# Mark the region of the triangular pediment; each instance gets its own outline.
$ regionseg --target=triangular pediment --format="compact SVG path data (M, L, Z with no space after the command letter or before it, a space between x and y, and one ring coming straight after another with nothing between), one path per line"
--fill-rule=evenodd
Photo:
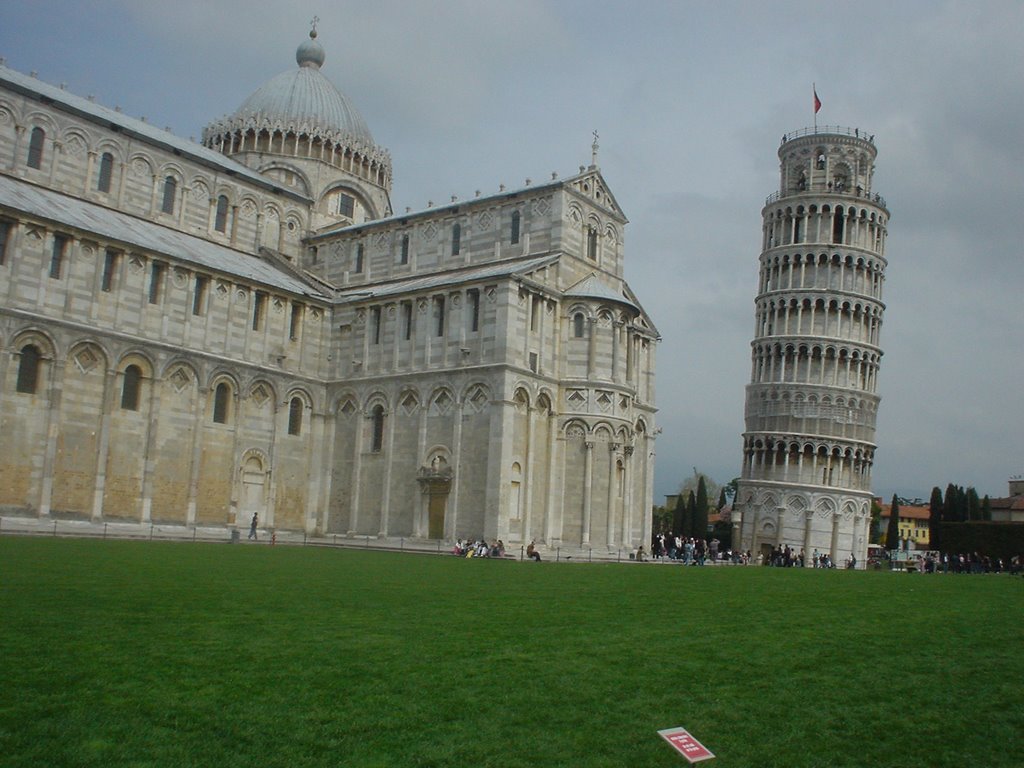
M626 217L598 168L593 167L566 181L567 186L579 195L588 199L592 204L609 212L626 221Z

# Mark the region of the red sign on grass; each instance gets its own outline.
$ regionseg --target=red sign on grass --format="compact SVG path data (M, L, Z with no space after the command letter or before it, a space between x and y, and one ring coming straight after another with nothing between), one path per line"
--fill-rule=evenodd
M659 730L658 734L687 759L690 764L714 758L714 754L699 742L684 729L680 727Z

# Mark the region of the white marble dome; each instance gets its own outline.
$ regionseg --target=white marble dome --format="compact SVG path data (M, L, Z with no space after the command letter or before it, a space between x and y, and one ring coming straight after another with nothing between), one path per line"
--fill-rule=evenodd
M373 146L373 138L363 118L352 104L320 70L325 58L325 51L312 32L309 40L300 45L296 53L297 68L279 74L257 89L226 121L231 122L252 122L271 125L300 133L344 137Z

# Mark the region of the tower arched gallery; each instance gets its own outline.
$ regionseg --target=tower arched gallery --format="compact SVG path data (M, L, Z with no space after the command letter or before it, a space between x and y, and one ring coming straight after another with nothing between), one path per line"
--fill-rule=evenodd
M734 515L734 535L744 550L765 554L786 546L811 558L815 550L839 563L854 555L860 564L865 561L871 515L871 469L874 462L881 324L885 307L882 296L886 264L885 249L889 210L872 185L876 154L874 138L856 129L814 128L785 135L779 148L780 186L764 204L758 293L755 302L755 327L751 350L751 379L746 391L743 463Z

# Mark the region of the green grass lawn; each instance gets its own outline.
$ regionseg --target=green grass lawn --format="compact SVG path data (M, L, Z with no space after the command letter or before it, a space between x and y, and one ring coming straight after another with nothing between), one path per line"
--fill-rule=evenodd
M747 568L688 568L658 565L526 563L313 548L0 537L0 765L19 766L678 766L687 764L655 734L660 728L683 725L717 755L711 766L1023 766L1024 580L1007 576L955 576Z

